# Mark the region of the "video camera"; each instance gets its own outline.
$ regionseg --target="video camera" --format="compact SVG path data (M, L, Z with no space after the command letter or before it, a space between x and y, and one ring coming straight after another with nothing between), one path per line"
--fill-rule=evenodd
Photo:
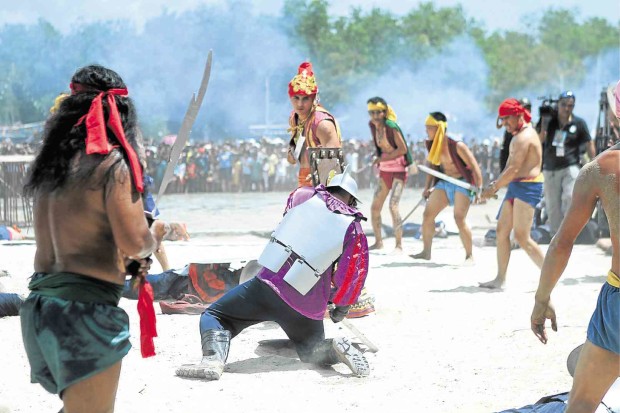
M539 117L548 116L553 118L557 116L558 104L559 100L554 98L550 96L543 96L536 99L543 101L539 107Z

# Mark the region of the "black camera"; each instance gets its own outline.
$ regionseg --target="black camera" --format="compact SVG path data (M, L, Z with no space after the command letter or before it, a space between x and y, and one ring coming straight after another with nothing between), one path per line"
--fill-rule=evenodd
M550 96L546 97L547 96L542 96L537 99L543 101L539 107L539 117L541 118L545 116L551 117L553 118L557 117L558 103L559 99L555 99Z

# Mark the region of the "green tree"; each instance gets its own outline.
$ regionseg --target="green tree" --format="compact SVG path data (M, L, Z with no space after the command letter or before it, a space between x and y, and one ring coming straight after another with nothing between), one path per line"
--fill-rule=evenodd
M467 19L462 6L438 8L431 2L420 3L417 9L413 9L401 19L402 35L402 42L405 47L405 52L409 60L414 63L418 63L440 51L443 47L457 37L465 34L470 27L474 26L474 22Z

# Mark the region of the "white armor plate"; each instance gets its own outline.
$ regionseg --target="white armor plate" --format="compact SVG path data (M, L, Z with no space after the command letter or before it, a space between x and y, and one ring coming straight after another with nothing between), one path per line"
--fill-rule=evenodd
M263 251L258 259L258 263L264 267L275 273L277 273L284 264L289 257L291 253L291 248L284 247L276 242L272 238Z
M308 274L313 286L319 280L315 275L315 271L320 275L342 254L344 238L348 227L355 220L353 216L335 213L329 210L321 198L314 196L307 201L289 210L272 235L272 239L264 250L257 262L274 272L278 272L292 251L302 258L307 263L308 271L299 271L297 275Z
M321 273L316 272L300 259L297 259L287 272L283 279L300 293L304 295L317 283L321 276Z

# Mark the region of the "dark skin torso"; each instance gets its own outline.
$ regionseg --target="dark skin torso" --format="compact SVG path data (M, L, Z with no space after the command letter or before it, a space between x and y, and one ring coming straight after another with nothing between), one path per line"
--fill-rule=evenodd
M158 243L149 230L144 213L141 198L132 188L130 173L125 165L117 169L113 179L102 188L94 189L93 182L98 182L108 170L113 161L120 155L116 153L109 157L96 168L88 183L78 183L69 178L61 188L49 193L38 192L35 197L34 210L34 223L36 235L36 250L34 268L36 272L54 273L63 271L76 273L118 284L123 284L125 277L125 257L144 258L154 251ZM96 159L77 154L73 161L73 168L83 167Z

